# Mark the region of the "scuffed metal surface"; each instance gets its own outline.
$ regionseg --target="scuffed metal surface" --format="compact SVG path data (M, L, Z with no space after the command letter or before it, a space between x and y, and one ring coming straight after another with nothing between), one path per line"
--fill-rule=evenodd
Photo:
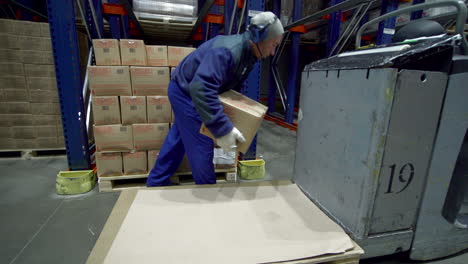
M321 70L356 69L381 68L391 67L397 68L415 60L420 60L438 53L453 49L455 43L460 40L460 36L456 35L457 36L446 36L439 39L428 40L411 46L411 48L402 51L368 54L342 57L336 56L311 63L304 68L304 72L311 71Z

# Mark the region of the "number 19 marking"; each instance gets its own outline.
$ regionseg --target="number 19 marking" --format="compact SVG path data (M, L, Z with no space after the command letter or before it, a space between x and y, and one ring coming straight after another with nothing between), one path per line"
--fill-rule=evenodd
M396 193L400 193L406 189L409 186L412 181L414 177L414 168L413 164L409 163L407 163L400 168L398 180L402 183L406 183L404 187ZM392 189L393 184L394 180L394 176L397 164L392 164L394 165L389 166L391 170L391 173L387 190L385 193L395 193ZM403 177L409 172L409 174L407 178Z

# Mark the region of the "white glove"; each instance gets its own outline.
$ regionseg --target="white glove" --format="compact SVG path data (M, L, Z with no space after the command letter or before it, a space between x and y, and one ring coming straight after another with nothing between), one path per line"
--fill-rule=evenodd
M242 143L246 141L244 137L240 131L236 128L234 127L229 133L223 136L216 139L216 141L217 145L221 147L224 151L228 152L231 151L235 151L235 150L237 146L237 141L242 142Z

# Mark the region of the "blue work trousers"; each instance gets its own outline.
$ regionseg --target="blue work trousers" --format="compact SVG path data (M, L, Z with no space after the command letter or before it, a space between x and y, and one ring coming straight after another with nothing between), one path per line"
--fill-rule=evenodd
M167 136L153 168L150 172L147 181L147 186L166 186L171 184L170 178L178 169L186 152L193 176L196 184L215 184L216 180L213 161L213 154L214 143L212 139L199 133L202 121L194 106L191 96L182 91L182 90L175 81L171 81L168 88L168 95L174 114L175 119Z

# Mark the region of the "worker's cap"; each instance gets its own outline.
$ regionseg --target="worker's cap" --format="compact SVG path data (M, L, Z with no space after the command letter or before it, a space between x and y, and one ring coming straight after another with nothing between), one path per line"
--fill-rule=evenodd
M262 41L275 38L279 36L284 34L284 30L281 22L276 15L269 11L267 12L263 12L259 13L251 18L250 25L251 25L250 30L255 29L260 32L258 41Z

